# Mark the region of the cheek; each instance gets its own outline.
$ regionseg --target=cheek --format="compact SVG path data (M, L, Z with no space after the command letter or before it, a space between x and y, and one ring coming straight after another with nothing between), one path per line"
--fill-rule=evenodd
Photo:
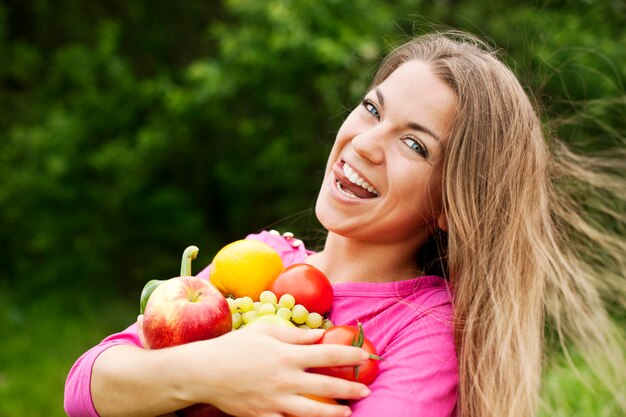
M358 113L358 108L353 110L343 122L338 131L336 135L335 142L333 148L338 147L343 147L349 142L356 136L364 129L364 123L361 117Z
M411 210L424 216L429 217L438 215L442 207L442 203L441 172L430 172L416 175L412 178L404 178L403 182L401 187L397 187L395 191L397 193L399 202L407 210Z
M342 152L345 148L351 141L352 137L349 132L350 131L349 127L348 120L346 120L339 130L336 136L335 140L328 156L324 178L325 182L332 169L332 167L339 159Z
M430 203L437 211L441 210L442 204L442 175L441 170L434 170L431 174L427 181L424 185L424 194Z

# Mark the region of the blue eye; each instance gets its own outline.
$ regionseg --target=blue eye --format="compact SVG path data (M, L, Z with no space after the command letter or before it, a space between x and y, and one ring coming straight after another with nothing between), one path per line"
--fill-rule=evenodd
M413 138L409 137L406 137L401 140L411 149L411 150L424 157L425 158L429 157L428 156L428 152L426 148L419 142Z
M380 120L380 114L377 108L373 103L368 100L364 100L362 104L368 112L374 116L377 120Z

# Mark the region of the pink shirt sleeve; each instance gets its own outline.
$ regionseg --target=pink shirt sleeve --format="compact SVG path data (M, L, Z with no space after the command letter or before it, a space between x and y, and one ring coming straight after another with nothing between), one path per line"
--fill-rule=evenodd
M101 343L84 353L74 364L69 373L65 383L64 406L66 414L70 417L98 417L98 414L94 407L91 396L90 386L92 369L96 359L103 351L113 346L118 345L126 344L130 345L141 346L138 334L137 324L135 323L123 331L112 335L104 339Z

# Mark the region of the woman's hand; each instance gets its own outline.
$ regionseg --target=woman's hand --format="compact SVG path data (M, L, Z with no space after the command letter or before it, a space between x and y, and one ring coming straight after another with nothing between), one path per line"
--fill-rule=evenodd
M277 417L287 414L304 417L309 416L332 417L348 416L351 412L348 406L327 404L309 399L299 394L310 394L324 397L346 399L360 399L370 393L365 385L336 378L306 372L306 368L333 366L349 366L363 364L368 358L368 354L359 348L336 345L313 345L323 335L323 330L307 330L267 325L256 325L232 332L211 340L196 342L171 348L178 359L171 364L181 370L178 381L184 400L193 403L210 403L230 414L240 417L256 416Z

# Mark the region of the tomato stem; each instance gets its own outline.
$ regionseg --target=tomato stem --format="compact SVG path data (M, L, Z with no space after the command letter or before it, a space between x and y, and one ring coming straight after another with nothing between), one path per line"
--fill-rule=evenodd
M364 340L364 332L362 326L362 324L357 320L358 329L358 333L354 336L352 342L352 346L355 346L360 348L363 346ZM358 381L359 370L359 366L355 366L354 368L354 372L355 380ZM371 359L371 355L370 353L370 357Z
M184 251L182 256L180 276L191 276L192 271L191 264L192 266L192 261L196 258L199 251L198 247L194 246L188 246Z
M362 326L362 325L357 319L358 328L358 332L355 336L354 334L351 345L357 347L362 347L364 342L364 332Z

